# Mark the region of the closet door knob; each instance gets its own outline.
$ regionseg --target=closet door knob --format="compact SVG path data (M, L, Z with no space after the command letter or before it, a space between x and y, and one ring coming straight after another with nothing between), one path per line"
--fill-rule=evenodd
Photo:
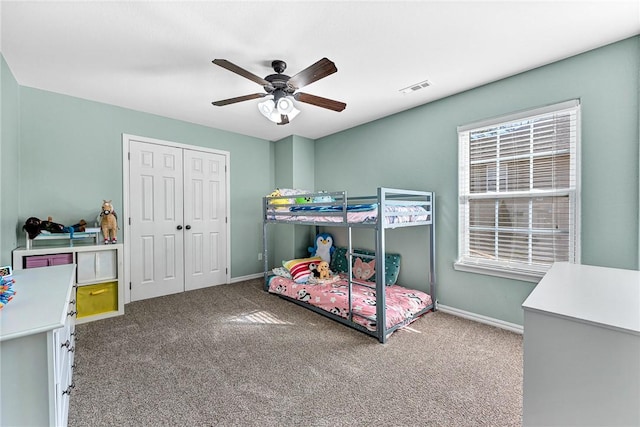
M182 228L182 225L178 225L177 228L178 230L182 230L183 226Z
M186 225L185 227L187 230L191 229L191 226L190 225Z

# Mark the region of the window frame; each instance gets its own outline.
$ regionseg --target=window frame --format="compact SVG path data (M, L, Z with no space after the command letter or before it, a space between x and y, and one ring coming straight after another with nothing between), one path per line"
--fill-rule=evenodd
M517 112L464 125L458 127L458 148L459 152L458 171L459 192L458 197L458 257L454 264L454 270L495 276L531 282L538 282L544 275L551 265L546 266L495 260L490 260L471 256L466 253L470 239L469 200L477 200L481 198L498 201L507 198L516 198L518 193L525 198L563 195L569 195L569 203L573 211L573 216L571 226L569 230L569 262L580 263L581 250L580 245L580 217L580 182L581 158L580 154L581 140L581 108L579 99L572 100ZM472 196L470 188L472 178L469 156L469 134L473 131L489 127L507 124L567 110L575 110L575 148L571 154L575 157L574 176L575 187L567 190L556 190L540 193L535 189L508 193L502 193L496 192L494 196L488 191L480 196ZM500 160L500 156L495 156L496 161Z

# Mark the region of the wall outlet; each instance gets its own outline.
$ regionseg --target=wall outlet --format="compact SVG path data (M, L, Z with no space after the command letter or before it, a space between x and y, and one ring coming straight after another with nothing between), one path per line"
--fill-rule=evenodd
M262 261L263 257L263 255L260 251L260 253L258 253L258 261Z

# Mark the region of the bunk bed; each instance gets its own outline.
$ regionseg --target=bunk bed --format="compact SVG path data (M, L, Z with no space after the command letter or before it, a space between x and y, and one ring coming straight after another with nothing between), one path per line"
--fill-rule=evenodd
M347 195L347 191L286 194L273 193L263 198L263 236L264 290L274 294L376 338L382 343L396 330L409 324L422 315L437 308L435 284L435 241L434 218L435 197L433 192L394 189L379 187L376 195L355 197ZM346 227L347 246L341 256L346 256L346 270L326 281L307 283L298 283L292 279L274 273L274 269L270 269L268 232L271 225L284 223L315 226L317 231L322 227ZM428 262L429 282L429 293L410 289L391 283L386 275L389 258L385 250L385 235L388 230L402 227L423 227L429 231L425 235L429 250ZM373 231L375 238L375 249L371 251L356 249L352 247L352 229L365 228ZM355 258L375 260L375 282L357 280L352 272Z

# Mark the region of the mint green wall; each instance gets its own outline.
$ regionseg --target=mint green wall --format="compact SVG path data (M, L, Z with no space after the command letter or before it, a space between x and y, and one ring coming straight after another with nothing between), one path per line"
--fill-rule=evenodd
M19 222L30 216L44 217L51 216L58 222L71 225L81 218L96 218L102 199L113 199L117 209L122 210L122 133L223 150L230 152L231 276L238 277L262 271L262 266L256 257L262 245L260 197L268 193L273 185L269 165L272 152L268 141L227 132L153 115L22 86L20 101L21 131L20 146L21 156Z
M1 128L0 135L0 265L11 265L11 250L17 246L16 231L20 194L18 186L19 164L20 119L19 114L19 86L1 54L0 57L0 124Z
M436 209L438 298L441 304L521 325L523 317L521 304L536 284L455 271L452 266L457 257L458 221L457 207L458 183L458 155L457 126L486 118L580 97L582 104L582 203L582 264L638 269L639 176L638 119L640 36L617 43L382 119L316 140L316 188L345 189L352 194L373 194L378 186L432 190L436 192ZM403 253L400 282L427 290L424 269L427 253L416 229L406 229L388 232L387 250Z
M274 164L275 172L275 188L288 188L303 189L311 191L315 190L314 179L315 140L293 135L275 142L275 160ZM273 245L273 252L269 262L273 266L278 265L281 260L309 255L307 250L313 238L313 227L305 226L279 225L273 225L268 227L272 237L270 241Z
M293 135L293 180L294 188L303 189L313 191L315 190L315 140Z
M60 222L69 223L83 217L93 217L102 198L112 198L120 209L122 205L121 133L126 133L229 151L231 155L231 189L232 277L239 277L263 271L256 255L262 248L260 198L278 186L295 186L294 179L315 189L334 190L345 189L352 195L372 194L378 186L435 190L436 198L438 298L442 304L513 323L522 324L521 304L535 284L455 271L452 266L457 256L457 126L489 117L574 98L582 99L582 262L588 264L638 269L639 208L639 110L640 37L636 37L314 141L293 136L274 143L166 118L17 85L2 59L2 128L0 182L2 190L0 236L0 260L8 260L15 244L5 239L29 216L52 216ZM426 290L426 234L414 229L400 229L388 233L387 249L403 253L400 282ZM296 162L313 168L312 178L297 175ZM301 242L290 241L294 248Z

